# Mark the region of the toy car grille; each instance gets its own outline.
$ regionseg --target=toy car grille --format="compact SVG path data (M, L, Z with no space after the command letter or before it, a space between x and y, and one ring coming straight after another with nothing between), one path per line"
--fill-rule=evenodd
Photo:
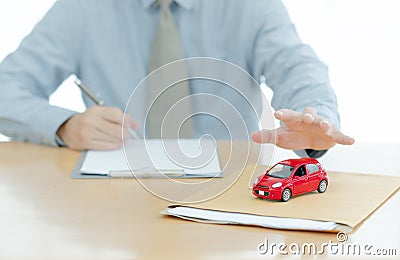
M256 190L255 193L259 195L268 196L270 195L270 192L265 192L261 191L261 192L258 190Z

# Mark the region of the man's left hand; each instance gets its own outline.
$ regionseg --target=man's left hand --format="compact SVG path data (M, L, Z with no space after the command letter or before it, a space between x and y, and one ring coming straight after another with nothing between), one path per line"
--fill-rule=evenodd
M275 130L264 130L256 132L252 134L252 140L257 143L273 143L282 148L294 150L308 149L321 150L326 150L332 147L336 144L351 145L356 141L354 139L344 134L326 120L317 114L316 109L307 106L302 112L298 112L288 109L282 109L275 112L274 117L281 121L282 125Z

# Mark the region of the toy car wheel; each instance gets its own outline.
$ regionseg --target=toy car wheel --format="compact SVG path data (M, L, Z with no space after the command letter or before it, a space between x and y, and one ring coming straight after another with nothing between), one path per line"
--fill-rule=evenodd
M282 198L280 199L284 202L286 202L291 198L292 194L290 189L286 188L287 189L284 189L282 193Z
M327 187L327 181L325 180L321 180L318 187L318 192L320 193L324 193L326 191Z

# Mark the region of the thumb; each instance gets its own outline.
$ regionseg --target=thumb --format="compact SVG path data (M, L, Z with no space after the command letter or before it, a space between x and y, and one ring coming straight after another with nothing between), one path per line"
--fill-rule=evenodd
M274 130L269 130L263 129L263 130L252 133L251 137L254 142L259 143L273 143L274 145L276 138L276 131Z

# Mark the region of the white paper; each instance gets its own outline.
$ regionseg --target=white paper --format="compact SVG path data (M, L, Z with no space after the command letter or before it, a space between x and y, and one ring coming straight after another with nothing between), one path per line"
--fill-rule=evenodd
M274 217L266 216L262 216L250 214L219 211L179 206L180 207L170 208L165 211L166 214L178 217L187 218L194 220L205 220L224 224L228 223L232 224L253 225L278 229L296 229L303 230L326 231L335 230L338 225L334 222L311 220L291 218Z
M99 151L91 150L86 152L86 156L81 168L80 172L87 174L102 174L107 175L111 170L120 171L128 170L129 168L127 163L122 149L117 150L109 151Z
M130 140L125 143L125 150L121 149L110 151L97 151L93 150L87 151L85 159L80 170L81 174L98 174L107 175L112 171L136 171L154 169L154 171L171 171L184 172L187 176L213 177L221 175L221 170L215 142L211 140L201 140L201 146L198 139L179 139L179 148L176 145L177 140L168 140L152 139L147 141L139 140ZM206 158L201 156L203 151L207 151ZM177 155L183 152L185 161L182 156L177 158ZM189 167L186 167L185 162Z

